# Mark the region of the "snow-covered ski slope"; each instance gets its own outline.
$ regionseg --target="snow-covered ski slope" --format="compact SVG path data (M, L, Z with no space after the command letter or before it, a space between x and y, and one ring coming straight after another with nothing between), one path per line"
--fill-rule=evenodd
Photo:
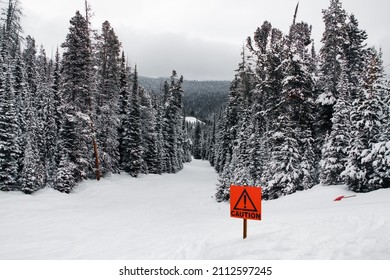
M229 204L216 202L213 197L216 187L217 175L207 162L195 160L177 174L165 175L145 175L137 179L124 175L114 175L99 182L87 181L79 185L74 193L66 195L47 188L30 196L19 193L0 193L0 259L137 259L142 260L165 259L268 259L272 260L287 259L350 259L390 259L390 188L334 202L335 197L352 194L341 186L317 186L310 190L298 193L272 201L263 201L263 221L248 221L248 239L242 240L242 219L229 218Z

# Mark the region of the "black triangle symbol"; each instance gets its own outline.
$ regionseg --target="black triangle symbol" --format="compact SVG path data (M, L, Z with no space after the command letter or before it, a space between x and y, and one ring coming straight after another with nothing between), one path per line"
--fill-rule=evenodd
M254 212L258 212L256 207L250 197L246 189L245 188L238 200L233 209L234 210L243 211ZM247 203L245 203L247 200L248 198L250 205L250 207L240 208L238 206L242 199L244 199L244 205L247 205Z

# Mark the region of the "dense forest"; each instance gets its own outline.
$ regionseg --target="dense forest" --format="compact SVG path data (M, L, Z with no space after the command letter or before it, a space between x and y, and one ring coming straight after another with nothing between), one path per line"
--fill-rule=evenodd
M62 192L69 193L79 181L90 178L99 179L107 174L125 172L135 177L141 173L176 173L183 167L183 163L191 160L190 149L190 142L186 134L182 111L183 77L178 77L174 70L169 81L164 82L162 94L158 97L151 95L139 84L136 65L132 70L126 63L126 59L121 49L121 44L113 29L108 21L103 23L100 32L92 29L89 19L91 11L87 1L84 15L77 11L70 21L69 31L62 45L62 57L58 49L54 58L48 59L43 47L37 48L35 39L30 36L22 38L22 27L19 22L22 15L20 0L10 0L3 12L5 16L1 23L0 50L0 191L22 191L29 194L45 187L51 187Z
M235 78L231 83L227 106L217 122L203 127L205 137L200 138L205 144L212 143L212 148L204 158L209 160L219 173L220 181L216 196L218 201L229 200L229 188L231 184L262 186L264 199L273 199L299 191L308 189L319 183L330 185L346 184L351 191L364 192L390 187L390 97L389 84L384 73L381 51L366 45L367 33L361 29L355 16L346 12L339 0L331 0L328 8L323 10L323 19L325 26L320 49L317 55L311 35L312 28L308 23L296 21L298 4L288 34L283 33L266 20L247 40Z

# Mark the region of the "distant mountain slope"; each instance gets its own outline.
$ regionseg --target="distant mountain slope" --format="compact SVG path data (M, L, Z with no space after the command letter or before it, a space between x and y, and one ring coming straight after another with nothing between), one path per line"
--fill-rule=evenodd
M184 97L183 99L185 114L189 116L194 116L204 120L213 118L213 114L218 113L221 107L222 107L226 104L230 85L230 81L190 81L184 80L183 88L184 92ZM140 84L146 88L149 92L161 93L164 82L170 78L159 78L139 77Z

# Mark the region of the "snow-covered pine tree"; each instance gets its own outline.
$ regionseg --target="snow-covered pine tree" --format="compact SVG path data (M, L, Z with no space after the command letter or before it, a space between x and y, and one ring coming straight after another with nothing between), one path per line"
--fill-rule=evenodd
M18 120L17 121L19 129L18 130L18 144L20 148L20 153L18 157L19 169L19 173L22 169L23 165L23 159L24 155L23 153L26 142L25 136L26 128L26 124L27 106L26 101L28 92L26 86L26 77L24 69L24 65L21 57L21 53L19 49L16 54L16 55L12 62L13 66L13 85L15 97L15 106Z
M26 73L27 88L29 92L30 109L35 111L32 116L28 116L29 120L32 118L35 123L35 131L33 136L28 136L36 142L31 145L30 149L34 149L34 154L38 155L40 162L39 166L44 166L43 183L45 186L48 175L50 178L51 186L54 176L54 170L51 162L54 159L57 128L52 121L52 113L48 108L52 106L51 81L51 75L45 51L42 46L38 55L37 54L35 39L28 35L26 39L27 46L23 53L23 57ZM39 149L35 152L35 148Z
M182 120L182 124L183 142L183 162L186 163L191 162L192 160L192 155L191 150L192 152L191 141L186 124L186 121L185 116L183 113Z
M0 35L0 135L0 190L20 190L19 179L23 164L23 150L25 142L24 132L25 124L26 105L24 101L26 93L24 85L25 82L23 70L23 62L21 61L20 46L22 29L20 23L22 13L19 0L9 0L7 6L2 12L4 21L2 25L2 31Z
M388 80L386 81L384 76L380 75L375 85L376 90L378 90L381 96L382 106L383 106L381 120L380 120L382 125L379 138L379 142L371 145L371 150L364 159L371 162L374 168L375 176L379 182L382 188L390 188L390 84ZM379 60L381 57L379 55Z
M3 28L3 32L2 51L6 51L11 59L15 58L15 57L20 50L20 43L22 40L21 36L22 32L21 19L23 15L20 0L8 0L8 4L2 11L2 15L4 19Z
M53 71L51 81L51 90L53 97L53 109L54 111L52 113L55 120L55 125L57 129L57 134L60 127L61 117L60 109L61 103L60 89L61 81L61 72L60 74L61 66L59 50L57 47L56 51L54 63L53 67Z
M36 59L37 75L37 91L35 96L36 118L37 123L36 127L37 133L35 140L39 151L39 155L42 163L45 167L45 175L44 179L46 182L46 175L49 171L50 165L55 152L56 132L57 128L53 126L52 111L48 106L52 107L52 99L50 75L51 77L48 60L43 46L41 46L39 53Z
M255 178L251 178L251 175L249 167L250 163L250 147L248 141L251 135L252 131L252 127L248 111L242 115L243 118L240 129L238 133L237 145L234 146L231 165L234 165L232 176L230 180L233 183L239 185L253 185L254 179Z
M161 161L162 172L169 172L172 168L172 163L168 151L168 142L167 144L168 138L168 125L166 117L166 109L167 103L169 96L169 89L170 87L168 81L165 81L162 88L162 100L161 105L158 109L158 126L157 128L159 132L160 143L160 147Z
M163 107L161 104L162 100L161 102L156 95L153 103L155 112L156 112L156 124L155 129L157 140L157 159L158 157L157 166L157 174L160 174L167 170L166 166L166 162L164 160L165 151L164 148L164 136L163 129L164 125L163 118Z
M253 79L254 75L247 60L245 52L245 48L242 49L242 61L239 66L238 72L239 80L239 85L237 89L239 93L239 121L237 138L233 150L232 161L235 161L234 166L233 176L231 181L235 184L249 185L253 185L253 183L256 179L251 177L250 167L250 157L251 159L250 151L252 142L248 141L252 136L253 130L253 120L255 119L253 116L253 83L254 85Z
M132 79L133 79L131 95L131 102L128 102L128 108L126 111L126 115L123 124L122 148L121 151L123 156L122 161L122 169L131 175L131 176L136 177L145 170L143 158L144 148L142 145L142 137L140 103L140 90L138 82L138 77L137 68L135 65L134 73Z
M120 167L123 168L124 159L126 155L124 154L125 150L123 139L125 135L124 132L126 120L127 113L130 108L129 104L131 103L130 96L130 90L129 85L130 77L129 69L126 64L126 59L123 51L122 53L120 66L119 87L120 92L119 99L119 111L120 125L118 129L118 133L119 155L119 159Z
M282 83L284 72L282 63L287 58L285 52L286 39L280 30L272 27L271 23L265 22L255 33L253 40L255 46L253 46L252 40L248 37L248 47L251 52L254 66L255 65L253 86L253 106L252 110L253 114L253 119L252 121L255 125L249 143L252 151L251 156L253 163L251 164L250 171L255 182L265 185L265 163L270 161L270 153L271 133L275 128L275 121L281 113L278 105L281 99Z
M354 100L357 96L358 87L360 86L360 79L365 69L365 59L367 51L366 45L367 35L365 31L360 29L358 21L353 14L348 17L348 21L346 25L346 31L348 40L346 40L344 45L345 63L346 73L349 83L349 93L350 99Z
M40 152L45 156L43 162L45 169L45 185L48 187L53 187L55 183L57 166L56 156L58 137L58 127L60 122L59 109L60 104L58 87L59 85L59 81L56 76L60 74L55 71L59 71L59 55L55 61L51 60L47 61L47 66L44 72L42 67L39 71L40 75L45 76L40 78L40 81L45 84L38 85L38 91L42 91L43 97L44 111L42 115L44 118L42 122L42 129L44 137L44 150ZM38 66L43 63L43 66L46 59L45 51L41 51L41 55L38 56Z
M154 174L158 174L160 173L158 165L160 160L158 152L158 140L156 130L156 114L151 98L150 94L142 87L139 88L140 98L140 117L142 136L143 134L142 141L143 141L142 146L144 147L143 160L145 164L145 172Z
M121 45L113 29L108 21L105 21L102 26L101 36L98 36L97 45L98 83L98 87L96 99L96 121L97 139L99 143L101 169L102 173L115 173L119 172L119 140L118 132L120 124L120 119L118 115L120 112L120 106L119 102L120 96L120 77L121 73L120 62L120 49Z
M358 22L355 17L352 15L348 17L349 21L345 24L345 34L347 39L343 44L343 56L339 58L340 71L336 87L336 90L339 94L339 100L337 100L333 108L332 129L329 133L327 140L324 145L322 164L322 168L321 181L326 184L339 184L345 181L339 174L344 170L350 148L349 144L352 133L351 132L350 115L352 103L355 110L358 105L359 95L362 84L361 80L365 66L365 56L367 52L365 42L367 38L366 32L359 29Z
M31 100L33 108L38 108L37 99L36 94L37 96L37 81L38 83L37 63L36 59L37 53L35 40L32 36L27 36L26 39L26 47L23 52L23 59L25 67L27 87L29 92L30 92L32 100Z
M266 172L266 164L269 159L269 152L267 148L267 143L265 139L268 139L268 136L264 134L263 129L258 123L259 119L254 117L253 116L252 130L248 139L249 153L250 156L249 161L249 167L248 165L250 176L253 181L253 186L264 186L266 182L264 180L264 176Z
M221 174L224 170L230 163L233 152L234 141L236 140L239 120L239 114L238 116L239 106L239 94L237 90L239 83L239 77L236 73L235 77L230 86L229 95L227 104L226 108L221 117L219 121L219 131L217 143L218 143L216 154L215 165L217 172Z
M263 189L263 197L266 199L275 199L281 196L293 193L302 188L302 172L300 164L302 162L302 158L298 141L297 141L300 130L290 118L288 114L282 115L275 121L276 125L276 128L271 135L271 156L267 166L267 174L265 175L267 184Z
M91 161L93 157L93 148L92 144L94 137L94 121L92 118L92 110L94 102L94 84L93 61L90 34L87 20L77 11L75 15L70 21L70 26L66 41L61 45L64 49L62 64L62 79L61 90L62 106L61 110L62 114L62 118L60 130L60 143L57 147L61 159L57 172L57 183L59 184L56 188L65 192L70 192L74 184L88 177L92 177L93 171L95 167ZM66 177L61 178L62 175Z
M217 192L217 199L221 201L228 198L225 194L229 192L230 184L249 184L253 181L250 177L249 166L249 151L248 140L252 131L250 123L252 119L251 115L252 109L252 96L253 74L246 60L244 47L241 54L242 60L240 63L230 89L229 98L225 114L225 131L223 131L221 144L222 152L220 150L218 166L224 168L219 171L221 178Z
M300 149L300 154L302 158L301 166L302 174L300 186L296 190L301 190L310 188L315 184L317 175L316 170L315 157L314 128L316 105L314 96L316 85L311 71L312 65L312 56L310 53L309 45L312 43L311 34L312 27L304 22L292 24L290 29L289 40L289 50L287 64L285 67L285 77L282 83L282 91L283 99L281 103L290 106L291 111L287 110L286 113L291 115L291 119L295 124L298 132L297 139Z
M73 143L76 143L77 139L76 130L75 128L76 124L74 116L74 111L69 107L61 106L60 110L61 110L62 115L59 132L58 139L56 155L57 169L55 176L55 183L53 188L61 192L70 193L74 187L79 181L79 172L77 164L77 160L76 156L73 151Z
M184 117L183 106L183 97L184 93L183 88L184 78L182 74L176 83L171 83L171 94L174 98L174 103L177 111L176 114L175 123L177 134L177 151L178 167L178 171L183 169L183 165L186 161L186 151L184 150L185 146L185 142L188 140L188 136L185 135L185 126L183 125L185 121Z
M216 133L216 119L215 115L214 115L212 123L212 127L210 132L209 133L209 144L208 142L209 147L208 149L209 151L207 160L211 163L209 164L214 167L215 165L215 159Z
M24 148L23 161L23 167L21 171L20 180L21 190L27 194L31 194L36 191L44 187L46 179L45 168L44 163L42 162L37 140L41 131L37 127L39 124L36 109L33 105L33 95L29 94L26 97L27 109L26 122L26 126L25 139L26 143Z
M251 113L252 111L260 114L260 108L255 106L258 104L256 99L253 99L253 89L255 85L254 76L255 76L251 68L250 56L247 55L247 48L243 47L241 54L241 61L238 66L237 73L230 86L228 101L225 111L222 115L219 126L224 125L223 129L219 128L219 135L220 139L215 142L220 142L218 146L223 150L216 150L215 163L216 170L221 174L223 171L220 167L224 168L234 158L233 155L235 147L239 144L238 139L243 128L245 131L249 124L244 124L245 128L242 127L244 118L248 122L252 121ZM267 32L268 25L267 21L262 27L266 31L258 29L257 32L262 34ZM245 135L241 135L241 139L246 142L251 135ZM263 50L255 53L263 58ZM247 47L254 52L252 46ZM255 44L260 44L257 40ZM250 40L248 37L248 46ZM259 112L255 110L259 108Z
M19 189L18 183L19 175L19 160L21 151L19 146L20 142L18 139L19 133L19 126L17 114L14 89L12 84L13 80L9 57L4 57L1 54L0 59L0 65L1 69L0 74L0 190L5 191L10 191ZM6 52L2 52L2 54L8 54L7 50Z
M222 166L219 175L217 191L215 195L215 197L218 202L229 201L230 197L230 186L234 183L232 180L233 175L233 171L235 167L235 161L232 161L231 155L227 153L226 158L225 166Z
M182 101L183 90L182 89L183 79L182 75L178 80L176 71L173 70L168 92L163 93L165 98L166 98L164 106L163 130L164 144L164 154L163 159L166 169L165 171L169 173L176 173L183 168L184 156L184 142L185 142L182 124L183 120Z
M319 68L319 79L318 83L319 95L316 102L319 104L320 115L318 119L319 134L318 138L324 138L326 133L330 132L332 123L331 122L333 107L339 96L337 88L341 74L341 63L345 56L344 53L344 46L347 44L348 38L346 27L346 23L347 15L339 0L331 0L328 9L323 10L323 18L325 25L325 30L321 41L323 45L320 50L319 55L319 60L320 64Z
M366 68L361 83L362 86L358 93L358 98L354 102L350 117L352 124L352 130L351 134L353 138L350 146L347 165L345 171L341 174L346 177L346 182L350 190L358 192L368 192L383 187L388 178L381 177L387 173L388 167L382 166L378 166L378 159L386 155L385 149L380 152L379 147L384 145L378 145L380 138L381 126L382 128L381 118L383 107L381 103L381 96L377 86L378 81L380 81L383 74L383 70L382 63L376 50L370 48L366 60ZM386 160L381 162L386 164ZM377 172L376 169L381 171Z
M310 41L311 29L307 23L295 23L291 27L287 42L288 48L286 51L286 58L282 65L284 79L281 82L282 87L280 99L277 102L276 106L279 116L274 122L274 128L269 131L271 138L271 144L270 159L266 173L267 184L264 190L264 197L268 199L273 199L283 195L290 194L298 190L302 190L312 187L315 182L315 163L313 147L313 127L314 117L313 113L315 108L313 95L314 89L314 81L310 72L310 55L306 47L312 42Z
M380 93L383 107L383 113L381 117L382 126L380 136L380 141L390 141L390 81L387 76L383 76L376 85ZM379 54L381 55L381 51Z
M325 140L322 152L320 183L327 185L335 185L344 183L344 179L341 175L346 165L348 157L348 150L351 139L351 131L350 114L352 107L350 93L349 91L351 87L348 77L348 73L346 63L343 62L340 82L338 83L337 88L339 96L334 107L334 111L332 119L332 129Z
M201 138L202 130L201 125L199 121L197 121L195 125L194 135L194 139L192 147L192 154L195 160L196 159L201 159Z
M272 24L266 21L261 27L257 29L254 35L253 41L256 47L254 47L252 41L249 36L247 45L253 56L255 67L254 87L253 94L254 106L253 111L255 112L257 121L261 128L261 134L269 135L266 133L273 129L273 121L279 116L279 112L277 105L280 101L282 89L283 71L282 62L287 58L284 50L286 44L286 40L282 32L276 28L272 28Z

